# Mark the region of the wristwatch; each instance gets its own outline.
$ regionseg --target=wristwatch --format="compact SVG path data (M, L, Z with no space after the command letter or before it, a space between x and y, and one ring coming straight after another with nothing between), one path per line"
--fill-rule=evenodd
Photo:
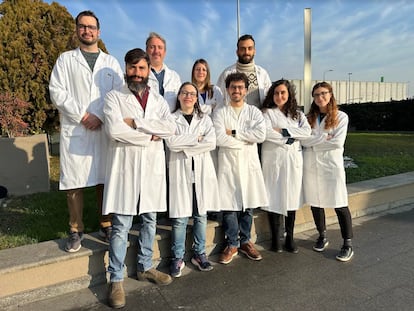
M236 135L236 130L232 130L231 133L234 138Z

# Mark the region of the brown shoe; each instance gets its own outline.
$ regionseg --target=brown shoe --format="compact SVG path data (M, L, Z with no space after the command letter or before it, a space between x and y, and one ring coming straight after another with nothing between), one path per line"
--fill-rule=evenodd
M113 308L121 308L125 306L125 293L123 287L123 281L119 281L121 282L116 282L110 283L109 288L108 299L109 305Z
M249 241L249 242L246 243L241 245L239 249L240 251L241 252L249 258L249 259L257 261L261 260L262 258L261 254L256 250L253 243Z
M227 246L224 250L220 255L219 259L219 263L226 264L228 264L232 261L234 257L238 255L238 252L237 247L231 246Z
M167 285L171 283L172 279L170 275L164 273L153 268L143 272L137 272L137 276L138 280L143 281L148 281L156 283L158 285Z

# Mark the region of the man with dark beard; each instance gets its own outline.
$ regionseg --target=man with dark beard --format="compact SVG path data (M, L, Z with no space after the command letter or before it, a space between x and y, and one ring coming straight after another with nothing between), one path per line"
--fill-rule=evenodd
M268 73L263 67L259 66L254 63L254 58L256 51L254 38L250 34L245 34L238 39L236 53L238 57L238 61L234 64L226 68L221 74L218 79L217 84L225 95L226 103L229 103L229 97L225 85L225 79L230 73L239 72L245 73L249 81L249 87L246 96L245 101L249 104L259 107L260 109L266 95L267 91L271 85L271 81Z
M117 60L99 49L98 44L100 29L99 19L90 11L82 11L76 18L76 33L80 43L78 48L61 54L57 60L51 75L49 87L51 100L59 111L61 128L60 135L60 181L59 188L66 191L69 214L69 237L65 247L66 252L77 252L81 247L81 241L83 237L84 226L82 218L83 210L83 188L87 187L96 186L98 211L100 218L100 236L108 243L111 230L111 215L102 216L102 201L105 172L107 138L102 126L104 118L103 113L103 100L106 93L113 89L120 88L124 82L122 70Z
M164 145L162 140L175 134L176 126L168 105L166 101L159 93L148 86L148 78L150 71L150 61L148 55L141 49L137 48L127 52L125 56L126 84L121 90L114 90L107 94L104 105L105 129L110 139L107 157L107 161L103 210L103 214L113 214L113 227L109 250L109 263L110 283L108 297L109 304L114 308L122 308L125 304L125 295L123 287L124 269L124 263L127 249L128 233L132 225L133 217L138 214L140 227L138 240L137 273L138 280L143 281L147 280L160 285L169 285L173 279L167 274L161 272L152 267L153 246L156 230L156 212L166 212L166 177Z

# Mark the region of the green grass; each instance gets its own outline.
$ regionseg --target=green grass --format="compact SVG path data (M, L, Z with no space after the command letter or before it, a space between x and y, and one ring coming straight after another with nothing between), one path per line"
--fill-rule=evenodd
M65 193L62 191L58 191L59 169L59 157L51 157L50 165L51 173L50 179L51 185L51 191L48 193L38 193L25 196L13 197L4 202L0 208L0 250L3 249L60 238L66 237L68 228L68 214ZM85 232L93 232L98 230L99 226L96 205L96 198L94 188L87 188L84 193L84 215L83 219L85 227Z
M347 183L352 183L360 181L412 171L414 171L414 134L394 134L372 133L352 133L348 133L345 145L345 155L351 157L358 166L358 168L346 168Z
M47 193L39 193L31 195L11 198L4 202L0 209L0 249L9 248L53 239L66 237L68 228L68 216L65 193L58 190L59 168L59 161L58 157L51 157L51 191ZM345 155L353 158L358 168L346 168L347 182L350 183L412 171L414 171L414 134L352 133L348 133L345 147ZM85 203L84 214L85 232L92 232L97 231L99 227L96 209L96 202L94 188L85 189L84 198Z

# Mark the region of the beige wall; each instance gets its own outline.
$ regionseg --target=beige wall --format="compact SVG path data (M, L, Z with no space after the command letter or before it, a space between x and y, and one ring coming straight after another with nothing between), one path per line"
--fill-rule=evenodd
M21 195L39 192L47 192L50 190L49 173L49 155L47 137L44 133L27 137L5 138L0 138L0 185L5 186L8 190L9 195Z

